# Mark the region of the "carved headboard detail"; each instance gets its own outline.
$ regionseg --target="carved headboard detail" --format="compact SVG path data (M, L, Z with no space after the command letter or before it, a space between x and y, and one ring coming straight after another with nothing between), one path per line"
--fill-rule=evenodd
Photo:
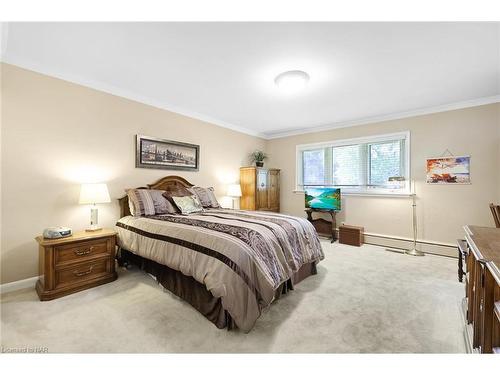
M174 190L178 188L187 188L195 186L189 182L185 179L179 176L166 176L152 184L148 184L147 187L140 187L137 189L149 189L164 190L169 191ZM131 215L129 207L128 196L126 195L123 197L118 199L120 207L120 218L126 216Z

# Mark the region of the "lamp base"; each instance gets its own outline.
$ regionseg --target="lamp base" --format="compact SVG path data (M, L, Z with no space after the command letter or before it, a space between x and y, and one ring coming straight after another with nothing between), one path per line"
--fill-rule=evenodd
M415 248L410 250L405 250L405 252L403 252L407 255L416 256L425 256L425 253Z
M93 232L98 231L102 229L103 228L98 225L98 210L94 205L91 209L91 218L90 223L92 224L87 228L84 230L88 232Z
M96 225L91 225L91 226L85 229L85 231L89 232L93 232L98 231L103 229L103 228Z

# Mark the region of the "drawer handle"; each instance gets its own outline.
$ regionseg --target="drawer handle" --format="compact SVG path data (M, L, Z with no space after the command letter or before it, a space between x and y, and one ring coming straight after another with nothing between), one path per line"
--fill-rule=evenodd
M261 187L264 187L266 185L263 183L261 183Z
M86 255L90 253L91 253L94 248L94 246L91 246L90 248L83 250L76 250L74 251L75 255L80 256Z
M92 272L93 266L90 266L88 270L87 271L83 271L75 270L73 273L74 275L79 277L90 274Z

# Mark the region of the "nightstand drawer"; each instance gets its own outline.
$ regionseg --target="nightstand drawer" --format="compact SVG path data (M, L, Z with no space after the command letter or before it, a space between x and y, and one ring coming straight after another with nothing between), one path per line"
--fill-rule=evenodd
M84 260L92 257L109 253L108 244L108 240L102 240L86 241L74 244L70 244L58 246L55 247L55 261L56 265L65 262L76 260Z
M55 287L57 288L92 279L103 276L110 272L110 260L105 258L98 260L80 263L74 266L58 270L55 273Z

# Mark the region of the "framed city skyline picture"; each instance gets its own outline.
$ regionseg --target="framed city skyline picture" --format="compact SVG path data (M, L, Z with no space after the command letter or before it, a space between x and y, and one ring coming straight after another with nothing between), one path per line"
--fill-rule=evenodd
M426 182L429 184L471 184L470 173L470 156L444 156L446 157L427 158L426 173Z
M199 152L200 146L198 145L168 140L140 135L136 135L136 168L146 168L199 171Z

